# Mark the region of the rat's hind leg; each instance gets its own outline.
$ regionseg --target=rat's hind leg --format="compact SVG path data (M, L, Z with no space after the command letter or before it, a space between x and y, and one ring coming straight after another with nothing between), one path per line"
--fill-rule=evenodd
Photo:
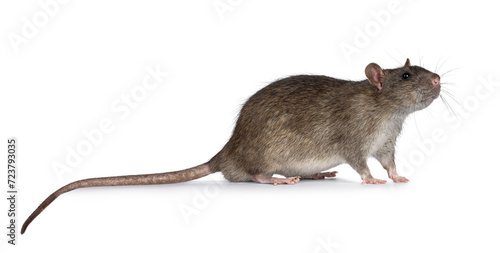
M301 176L301 179L308 179L315 180L324 179L328 177L336 177L337 171L332 171L334 172L323 172L311 175L305 176Z
M292 185L296 183L300 180L300 177L296 176L297 177L277 178L273 177L265 175L266 174L258 174L251 176L251 179L256 182L261 183L268 184L272 184L276 185L281 184L290 184Z

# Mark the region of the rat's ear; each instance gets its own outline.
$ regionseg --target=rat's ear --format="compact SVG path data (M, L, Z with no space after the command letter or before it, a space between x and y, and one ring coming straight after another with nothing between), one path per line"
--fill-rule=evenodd
M410 61L408 57L407 59L404 66L406 67L410 66Z
M367 77L370 83L376 87L380 90L382 89L382 81L385 75L383 71L379 65L375 63L369 63L365 69L365 74Z

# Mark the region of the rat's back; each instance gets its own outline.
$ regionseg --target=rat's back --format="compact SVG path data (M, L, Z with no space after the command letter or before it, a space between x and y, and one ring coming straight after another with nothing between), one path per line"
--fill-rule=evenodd
M287 176L296 175L314 174L332 167L343 162L340 144L344 145L352 135L348 131L354 129L348 127L354 124L353 108L359 96L366 96L372 89L371 85L361 82L351 82L337 79L326 76L306 75L288 77L275 81L262 89L249 98L242 108L232 136L224 148L211 162L211 166L217 167L229 181L251 181L250 175L263 173L270 174L277 173Z

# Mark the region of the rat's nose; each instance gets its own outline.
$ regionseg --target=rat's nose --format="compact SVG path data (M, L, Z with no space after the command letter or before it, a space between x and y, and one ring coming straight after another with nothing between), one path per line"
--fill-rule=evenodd
M439 86L440 84L440 79L439 75L436 74L432 79L432 84L435 86Z

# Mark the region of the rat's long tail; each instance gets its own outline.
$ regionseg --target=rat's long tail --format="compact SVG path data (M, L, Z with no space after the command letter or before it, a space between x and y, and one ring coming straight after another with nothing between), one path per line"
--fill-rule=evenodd
M142 185L165 184L189 181L203 177L215 172L210 169L208 162L195 167L178 171L154 174L135 175L111 177L95 178L86 179L73 182L61 188L53 193L43 201L40 205L28 218L23 225L21 232L23 235L31 222L50 204L59 196L64 193L80 188L106 186Z

